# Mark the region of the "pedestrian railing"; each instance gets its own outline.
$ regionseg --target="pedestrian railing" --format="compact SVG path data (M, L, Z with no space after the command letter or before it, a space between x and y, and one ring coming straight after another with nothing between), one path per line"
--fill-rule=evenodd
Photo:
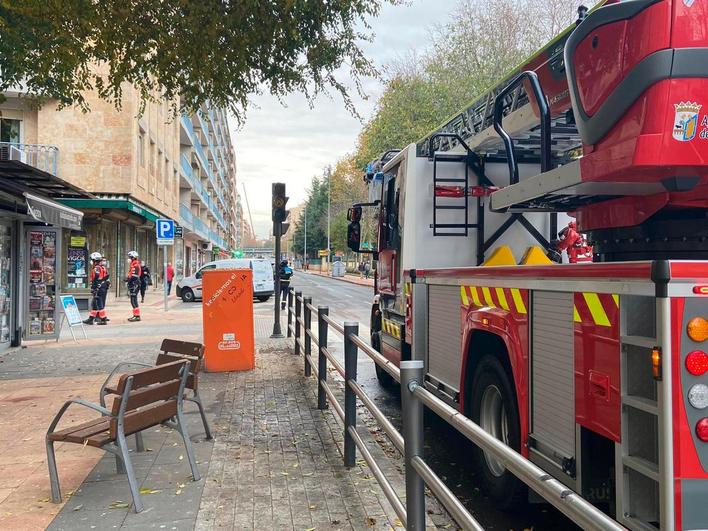
M562 483L506 445L433 394L424 387L424 363L422 359L400 361L400 368L383 356L358 335L359 322L338 323L329 316L329 306L313 306L312 298L290 288L287 301L287 338L294 337L294 353L304 357L304 372L306 376L314 375L318 381L318 409L327 409L330 403L344 425L344 465L350 468L355 466L357 448L406 530L425 530L425 489L426 485L462 529L477 530L484 529L426 462L423 457L423 439L424 435L423 408L424 404L475 444L498 459L523 482L584 529L620 531L626 529ZM356 398L363 403L382 429L405 459L405 504L399 497L357 432ZM402 408L402 434L398 431L357 382L357 363L359 349L400 383ZM344 380L344 408L337 400L327 380L328 361ZM335 357L329 347L328 331L330 327L344 338L344 367ZM312 314L317 316L317 335L312 328ZM316 346L316 362L312 350L313 341Z

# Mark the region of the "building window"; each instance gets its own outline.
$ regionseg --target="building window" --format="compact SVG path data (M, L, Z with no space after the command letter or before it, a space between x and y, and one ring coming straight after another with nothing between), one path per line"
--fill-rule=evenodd
M144 135L141 131L138 136L137 145L137 157L139 166L143 167L145 166L144 149L144 144L145 140Z
M0 142L4 142L21 143L21 120L2 118L0 121Z

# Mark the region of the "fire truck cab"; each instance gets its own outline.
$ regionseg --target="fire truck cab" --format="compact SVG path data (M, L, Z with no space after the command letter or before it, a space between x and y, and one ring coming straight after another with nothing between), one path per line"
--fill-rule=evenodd
M588 14L581 10L578 22L509 76L427 137L398 151L389 152L367 169L371 205L378 209L376 286L371 314L371 344L392 362L413 358L425 361L426 387L502 441L632 530L708 530L708 173L708 3L683 0L607 1ZM527 495L525 485L492 456L477 448L472 455L486 491L500 507L510 508ZM594 263L555 263L550 260L569 224L590 239ZM359 251L361 204L350 209L350 248ZM377 368L381 383L391 385L390 376Z

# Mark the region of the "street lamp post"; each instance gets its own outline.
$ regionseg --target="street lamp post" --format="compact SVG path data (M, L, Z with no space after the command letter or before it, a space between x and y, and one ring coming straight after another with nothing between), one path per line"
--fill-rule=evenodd
M330 274L330 243L330 219L331 197L331 168L328 167L327 171L328 189L328 194L327 217L327 274Z

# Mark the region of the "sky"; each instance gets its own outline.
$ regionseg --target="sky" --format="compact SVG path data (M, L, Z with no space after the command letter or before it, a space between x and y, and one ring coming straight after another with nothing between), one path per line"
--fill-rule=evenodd
M306 190L314 175L321 175L324 166L332 165L353 149L362 125L360 121L348 113L339 95L319 96L311 109L303 94L292 94L283 100L285 106L276 98L268 94L253 97L253 105L248 111L245 123L239 130L232 121L232 138L236 155L238 190L242 197L244 213L248 215L244 194L245 186L256 233L259 238L267 238L271 230L270 211L271 182L285 182L289 200L288 207L296 206L306 200ZM375 36L372 43L362 43L362 49L380 70L388 64L407 55L412 50L422 50L427 47L431 26L445 23L448 14L456 4L456 0L409 0L406 4L394 6L386 4L378 18L369 21ZM363 87L369 99L354 98L357 111L365 119L371 116L376 100L383 90L380 81L365 78Z

